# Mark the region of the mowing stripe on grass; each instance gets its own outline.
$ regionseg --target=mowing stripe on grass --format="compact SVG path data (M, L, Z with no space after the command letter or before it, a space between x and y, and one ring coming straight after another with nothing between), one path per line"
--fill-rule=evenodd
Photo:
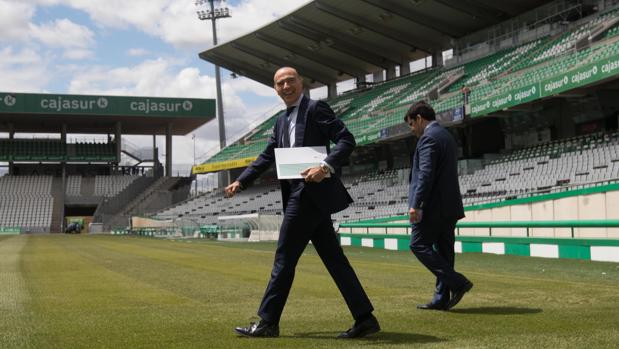
M283 316L280 338L253 341L237 337L232 328L256 320L255 311L259 303L272 265L275 243L224 243L212 241L170 241L132 237L47 235L22 237L25 241L18 264L29 295L25 310L29 343L0 347L67 348L234 348L268 349L285 348L349 349L448 348L478 347L489 348L569 347L614 348L619 339L615 324L619 321L616 286L619 281L619 269L613 264L569 259L563 260L487 255L471 253L457 257L457 266L477 285L454 310L449 312L424 312L415 310L415 304L427 301L433 291L434 277L407 251L387 251L357 247L346 248L346 252L375 306L383 331L367 340L341 342L333 338L352 322L345 303L313 247L309 247L297 268L298 274ZM498 245L486 245L484 249L496 251ZM0 236L0 246L7 240ZM10 334L16 338L23 334Z
M20 268L20 254L22 249L26 243L26 237L14 236L0 240L0 348L17 348L30 347L28 328L29 322L25 310L26 304L28 297L27 289Z

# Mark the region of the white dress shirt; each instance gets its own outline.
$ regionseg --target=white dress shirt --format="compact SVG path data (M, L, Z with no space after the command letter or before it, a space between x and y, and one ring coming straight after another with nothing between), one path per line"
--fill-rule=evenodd
M295 147L295 143L296 139L295 135L297 115L298 115L299 106L304 95L301 95L295 103L287 107L287 109L290 107L294 107L293 111L288 115L288 129L289 133L290 147ZM329 169L331 173L335 172L333 167L326 162L321 160L321 164L325 164Z
M293 111L288 115L288 129L289 133L290 147L295 147L295 140L296 142L295 135L296 123L298 112L299 106L303 97L303 95L301 95L296 102L292 105L287 107L287 108L292 107L294 107Z

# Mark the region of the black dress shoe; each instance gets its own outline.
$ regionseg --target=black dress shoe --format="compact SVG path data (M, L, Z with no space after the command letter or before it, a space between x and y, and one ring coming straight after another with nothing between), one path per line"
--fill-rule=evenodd
M464 295L466 293L472 289L473 285L474 284L469 281L467 281L464 286L460 289L456 291L452 291L451 297L449 302L447 306L447 310L452 308L459 303L462 298Z
M270 324L264 321L260 321L259 323L250 323L250 326L246 327L236 327L235 332L240 335L250 337L279 337L279 326L276 324Z
M417 309L428 310L439 310L443 311L448 309L447 306L447 305L431 303L426 303L428 304L421 304L417 305Z
M339 334L337 338L345 339L360 338L380 331L380 326L377 319L371 314L367 319L359 322L355 322L352 328L351 328L346 331Z

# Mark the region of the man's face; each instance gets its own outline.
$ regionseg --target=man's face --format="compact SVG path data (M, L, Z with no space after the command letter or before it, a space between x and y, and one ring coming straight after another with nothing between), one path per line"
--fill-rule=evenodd
M302 81L295 69L289 68L282 68L275 73L274 80L274 87L280 97L284 101L287 106L293 105L298 99L303 92L303 88Z
M407 118L407 122L410 128L412 133L417 137L421 137L423 130L421 123L421 119L422 119L418 114L417 116L411 117L410 116Z

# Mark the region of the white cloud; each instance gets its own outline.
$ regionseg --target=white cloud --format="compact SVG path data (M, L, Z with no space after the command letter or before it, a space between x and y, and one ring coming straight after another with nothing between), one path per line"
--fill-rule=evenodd
M266 97L274 97L275 93L273 88L263 84L247 78L239 77L235 79L229 79L225 83L238 92L251 92L259 96Z
M198 20L193 0L160 0L0 0L0 43L13 46L0 46L0 90L19 92L43 92L49 88L58 93L158 96L173 97L215 98L215 79L200 70L210 66L206 63L197 67L187 66L186 61L172 58L151 58L135 65L123 64L112 66L106 64L92 65L82 60L94 57L97 41L107 39L96 34L110 29L137 30L177 47L196 53L213 45L210 22ZM223 76L223 87L226 133L230 142L282 107L272 88L243 77L233 79ZM219 42L224 42L248 33L308 2L310 0L274 0L266 3L260 0L244 0L230 7L232 17L218 21ZM43 23L35 22L35 13L45 6L66 6L87 13L92 23L78 25L72 17L47 20ZM207 151L219 148L217 120L213 120L195 131L197 156L202 161ZM193 159L193 141L188 137L174 137L175 163L191 163ZM138 47L126 50L126 55L155 57L155 52ZM187 57L186 51L177 57ZM67 59L81 62L66 62ZM164 149L162 142L159 149Z
M200 75L196 68L183 68L179 70L179 62L170 59L158 58L159 59L147 60L137 65L112 68L100 66L88 67L82 71L76 73L70 82L69 89L71 93L111 94L126 95L131 94L140 95L174 97L178 96L187 97L204 98L205 95L214 95L214 83L212 78Z
M214 77L202 74L198 68L182 66L179 61L160 58L155 60L149 60L133 66L112 68L99 66L86 68L76 72L70 83L69 93L85 94L134 95L168 97L216 98ZM227 138L229 143L248 131L280 108L281 104L272 89L244 78L225 80L222 87ZM217 149L219 142L217 120L213 120L193 132L197 138L197 157L203 161L208 153ZM193 142L190 137L174 137L174 163L191 163L193 159ZM239 94L244 92L273 97L262 99L262 103L254 104L249 108ZM187 149L191 144L191 152ZM144 145L149 146L147 141ZM162 144L160 149L164 149Z
M212 46L211 25L209 21L200 21L197 16L194 1L161 0L35 0L33 2L43 5L65 5L86 12L95 23L102 27L119 28L125 29L132 27L150 35L156 36L177 47L196 49L203 49ZM218 34L220 43L248 33L309 2L310 0L270 0L267 6L263 0L245 0L234 6L229 6L232 17L223 19L218 21Z
M63 57L67 59L76 60L80 60L93 57L95 53L88 48L94 46L94 34L89 28L75 23L66 18L64 19L58 19L49 23L40 25L29 23L29 36L52 49L60 48L64 49Z
M84 49L68 49L64 51L63 56L65 58L73 60L81 60L89 58L91 58L94 56L94 52L92 50Z
M218 43L225 42L246 34L274 20L308 2L310 0L272 0L268 2L268 7L263 0L246 0L235 6L229 6L231 17L218 20L217 25ZM177 1L166 8L166 15L161 16L158 35L167 42L179 47L183 47L199 49L204 49L212 46L212 30L210 21L200 21L195 13L197 9L195 6L187 6Z
M77 48L84 48L92 46L94 42L94 33L86 27L75 23L66 18L64 19L58 19L50 23L41 25L29 23L30 34L33 38L50 47Z
M151 30L156 27L157 19L162 15L162 11L168 3L173 2L177 0L69 0L29 0L32 2L44 6L63 5L86 12L90 16L92 21L103 27L121 28L125 29L133 26L140 29ZM190 5L194 4L189 0Z
M32 65L40 63L42 59L37 52L31 49L23 49L19 52L15 52L11 45L0 50L0 64L5 66L14 65Z
M127 51L127 54L130 56L135 56L133 57L140 56L144 56L150 54L150 53L148 50L140 48L132 48Z
M31 3L25 4L21 2L6 0L0 0L0 42L9 42L14 45L19 44L30 47L36 47L36 42L40 43L52 49L65 49L63 57L67 59L77 60L92 57L94 53L89 50L95 43L94 34L90 29L85 26L77 24L66 18L61 19L57 19L48 23L40 24L36 24L32 22L35 12L35 4Z
M33 5L20 2L4 0L0 0L0 41L14 42L16 40L25 40L28 36L28 26L30 19L34 16L35 9Z
M37 52L32 49L25 48L18 51L16 51L10 46L0 49L0 86L0 90L14 92L42 92L52 77L47 72L47 62Z

